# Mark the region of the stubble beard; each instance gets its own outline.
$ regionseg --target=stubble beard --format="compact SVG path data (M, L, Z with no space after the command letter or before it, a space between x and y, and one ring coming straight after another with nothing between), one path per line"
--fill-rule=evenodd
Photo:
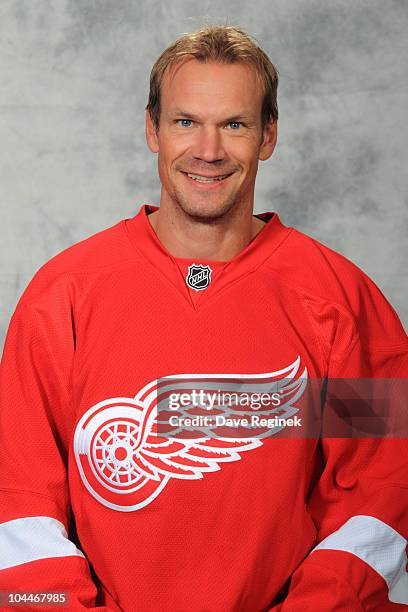
M197 201L193 202L187 198L184 192L176 186L174 186L171 198L176 205L182 210L184 214L196 220L203 222L210 222L221 218L227 215L234 209L238 208L241 200L239 192L232 193L220 199L213 196L210 192L197 197Z

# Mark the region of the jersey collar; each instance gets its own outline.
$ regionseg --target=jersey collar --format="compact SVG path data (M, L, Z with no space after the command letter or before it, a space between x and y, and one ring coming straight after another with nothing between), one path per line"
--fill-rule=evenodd
M232 283L257 269L272 255L293 229L283 225L276 212L255 213L256 216L265 221L265 225L250 243L230 260L225 262L214 262L216 271L210 284L206 289L199 292L196 297L192 300L191 291L187 285L180 263L184 266L189 262L211 266L211 260L177 258L173 257L160 241L153 229L147 215L156 210L160 207L149 204L144 204L137 215L132 218L124 220L124 227L134 248L146 258L177 290L189 304L193 308L197 310L218 294Z

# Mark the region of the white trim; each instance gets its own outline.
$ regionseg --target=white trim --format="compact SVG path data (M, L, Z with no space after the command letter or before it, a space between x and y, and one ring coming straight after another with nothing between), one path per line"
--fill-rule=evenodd
M408 589L407 556L406 552L407 540L386 523L372 516L359 515L351 518L341 527L318 544L311 552L330 549L348 552L358 557L364 561L383 577L389 588L389 600L394 603L398 603L408 605Z
M61 522L53 518L45 516L33 516L35 517L20 518L0 524L0 570L41 559L56 557L77 556L84 557L83 553L68 539L66 529Z

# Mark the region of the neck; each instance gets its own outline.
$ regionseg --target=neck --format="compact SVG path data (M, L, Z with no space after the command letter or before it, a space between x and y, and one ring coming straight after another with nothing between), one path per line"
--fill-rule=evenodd
M202 222L185 214L183 211L177 212L174 207L161 203L160 208L147 216L151 225L162 245L170 252L173 257L220 261L228 261L247 246L265 226L264 222L253 216L252 208L242 211L238 214L225 216L212 222Z

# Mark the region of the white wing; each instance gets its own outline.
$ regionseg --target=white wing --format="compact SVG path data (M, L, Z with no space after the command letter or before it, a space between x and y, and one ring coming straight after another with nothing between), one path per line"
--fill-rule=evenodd
M240 406L213 405L216 412L229 418L250 417L255 413L266 417L287 418L299 411L294 404L304 392L307 382L307 371L305 367L300 375L300 356L291 365L278 371L258 374L180 374L164 377L148 384L138 394L134 399L150 407L145 412L145 420L138 446L134 453L133 460L138 469L148 477L157 480L164 476L187 479L203 478L203 473L219 470L221 463L241 460L240 453L256 448L262 444L259 438L264 438L280 431L285 425L274 428L273 432L268 428L260 428L253 432L237 427L237 436L221 434L226 429L214 426L170 428L170 437L164 433L169 416L168 399L171 392L188 393L199 387L207 392L215 392L221 388L226 392L253 394L258 393L279 393L281 400L278 406L262 410L244 409ZM177 417L191 417L198 414L210 414L204 409L192 403L177 410Z

